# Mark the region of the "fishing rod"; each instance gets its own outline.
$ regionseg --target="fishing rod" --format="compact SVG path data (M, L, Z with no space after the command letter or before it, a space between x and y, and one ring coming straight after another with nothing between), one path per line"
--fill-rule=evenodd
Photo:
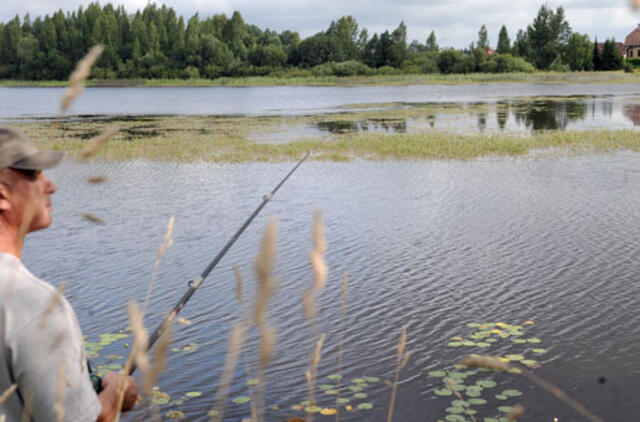
M263 196L263 201L254 211L238 230L197 278L188 282L188 289L172 310L168 313L160 324L148 339L147 347L148 352L166 330L195 292L199 288L210 273L217 265L231 247L264 207L273 197L278 190L308 157L311 151L308 151L305 155L289 172L268 195ZM99 393L102 389L101 378L94 374L91 374L91 380L95 390ZM129 372L129 376L137 369L134 361Z

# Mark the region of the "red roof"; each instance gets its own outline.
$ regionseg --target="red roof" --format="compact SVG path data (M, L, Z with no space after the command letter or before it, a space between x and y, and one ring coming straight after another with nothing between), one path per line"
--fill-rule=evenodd
M626 52L626 47L629 47L629 45L626 45L620 42L615 42L615 45L619 51L622 56L625 56ZM602 53L604 49L604 43L598 43L598 49L600 53Z
M626 38L624 43L626 47L636 46L640 46L640 25L637 26Z

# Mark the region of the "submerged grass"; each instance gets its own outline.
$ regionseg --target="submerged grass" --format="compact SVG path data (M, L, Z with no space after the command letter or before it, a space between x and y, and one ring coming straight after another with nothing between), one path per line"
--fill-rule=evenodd
M640 83L640 76L636 73L625 73L621 71L613 72L545 72L523 73L482 73L460 74L406 74L340 77L336 76L286 76L281 77L265 76L243 77L226 77L215 79L161 79L139 80L91 80L87 82L87 86L284 86L351 86L374 85L411 85L446 84L501 83ZM67 86L67 81L36 81L0 80L0 86L32 86L55 87Z
M640 132L634 130L560 131L537 132L531 135L501 134L460 134L444 131L426 131L414 134L361 133L335 136L331 139L310 139L276 144L254 143L246 138L247 125L242 129L233 129L234 125L242 126L249 118L229 118L235 122L223 123L230 128L226 132L211 134L209 129L194 131L193 126L180 128L186 123L177 123L175 118L160 122L159 136L134 138L127 137L126 127L97 153L96 158L109 161L125 161L139 159L175 162L193 162L197 161L238 163L245 162L275 162L296 160L305 152L312 149L313 153L310 159L326 161L373 160L469 160L483 157L506 156L522 156L533 153L546 152L570 154L606 153L618 150L640 151ZM40 139L39 146L47 149L64 150L74 157L80 157L87 144L74 130L62 131L47 139L47 125L28 125L24 129L35 139ZM191 118L193 124L212 125L204 119L199 122ZM94 123L99 131L102 124Z

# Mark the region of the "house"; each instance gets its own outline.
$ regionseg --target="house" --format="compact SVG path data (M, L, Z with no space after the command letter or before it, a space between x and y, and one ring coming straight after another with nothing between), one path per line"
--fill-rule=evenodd
M624 49L623 56L629 58L640 58L640 23L626 38L624 44Z
M615 42L615 45L622 57L627 57L626 54L626 45L620 42ZM597 45L600 53L603 53L604 49L604 43L598 43ZM640 44L639 46L638 45L640 51ZM636 56L636 57L640 57L640 56Z

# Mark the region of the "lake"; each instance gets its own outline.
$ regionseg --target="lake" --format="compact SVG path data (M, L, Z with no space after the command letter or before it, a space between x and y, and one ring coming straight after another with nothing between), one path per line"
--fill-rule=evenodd
M401 373L394 421L443 420L453 398L433 394L443 386L441 377L428 375L431 371L450 370L465 353L520 354L537 361L536 374L550 380L606 420L633 420L636 416L640 320L635 304L638 293L640 234L640 153L619 152L608 155L528 159L481 159L468 162L305 162L226 256L181 313L192 325L177 325L166 368L157 384L169 396L160 407L163 416L173 408L184 412L188 420L206 420L222 369L230 328L246 309L235 301L233 265L238 265L244 279L246 306L250 305L255 281L253 263L269 215L277 219L279 228L276 274L279 286L269 305L269 319L277 329L277 347L267 375L268 420L280 421L303 412L290 409L307 398L305 372L314 346L301 304L302 292L314 282L309 258L313 212L321 209L326 227L329 280L318 301L317 333L327 333L318 375L319 384L336 385L326 377L337 371L341 322L341 273L349 272L348 297L345 319L343 385L357 388L340 393L356 410L340 413L343 421L385 420L395 367L396 347L403 325L408 328L407 349L414 353ZM49 174L59 187L54 197L54 226L29 237L23 257L27 266L37 275L56 284L63 283L89 342L98 342L100 334L117 332L127 327L126 302L132 299L142 303L168 219L175 215L174 243L161 261L145 321L152 330L186 290L188 280L196 277L293 164L188 164L154 163L142 160L118 163L74 163L70 160ZM498 384L479 393L485 404L472 406L479 418L499 415L498 406L522 403L528 411L522 421L579 420L568 407L515 374L464 374L469 384L479 377L492 379ZM228 421L250 416L250 404L230 401L247 396L247 382L255 372L256 337L250 334L226 408ZM459 347L451 345L453 337L470 338L479 325L491 322L521 325L524 335L497 339L495 343ZM130 338L108 343L93 361L104 365L122 363ZM91 175L106 175L109 183L89 186L84 180ZM519 390L522 396L501 401L494 397L504 390ZM149 418L149 408L141 404L128 420ZM318 391L319 404L332 407L335 396ZM105 224L95 224L82 217L87 211L104 219ZM373 409L357 410L361 403L370 403ZM522 344L511 340L521 339L540 340ZM189 392L202 392L200 397L184 396ZM614 86L593 89L634 89ZM460 87L480 91L488 87Z

